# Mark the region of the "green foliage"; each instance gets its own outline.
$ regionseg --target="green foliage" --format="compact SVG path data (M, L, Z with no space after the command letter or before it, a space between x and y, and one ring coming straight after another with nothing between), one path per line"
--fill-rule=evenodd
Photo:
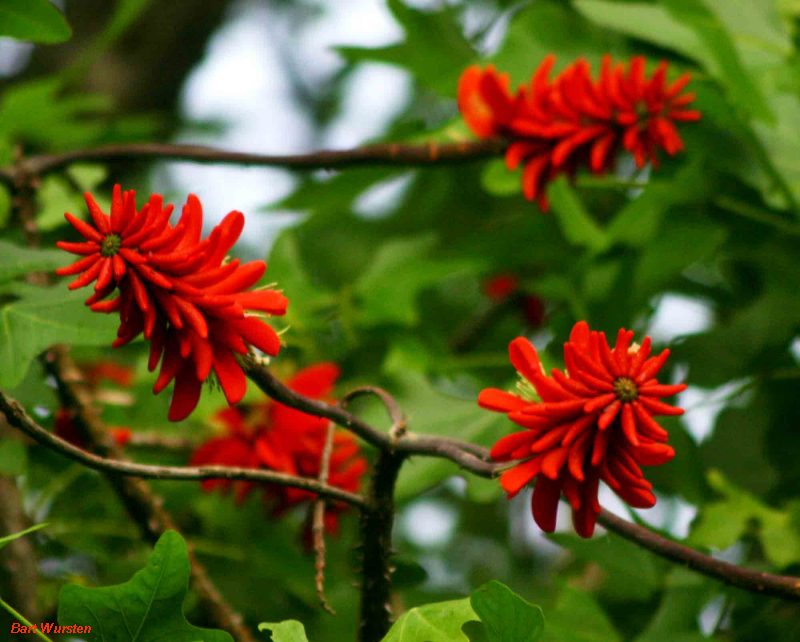
M188 553L184 539L174 531L168 531L159 538L145 568L138 572L127 583L103 588L88 588L72 584L64 587L60 592L58 618L62 625L79 623L93 627L88 640L103 640L109 642L156 642L160 640L173 640L177 642L232 642L231 636L223 631L199 628L188 623L183 613L183 603L186 596L190 571Z
M751 527L755 525L757 535L763 547L767 559L778 568L784 568L794 563L800 562L800 531L795 516L797 505L792 506L793 510L777 510L765 504L752 495L730 484L720 472L712 469L708 474L709 483L714 490L722 496L722 500L711 502L705 506L698 521L691 534L690 541L696 545L722 550L731 546L751 531Z
M0 287L9 282L32 272L48 272L64 265L65 253L59 250L43 250L27 248L0 239Z
M493 580L477 589L470 597L470 604L485 627L490 642L534 642L540 639L544 629L545 623L541 609L523 599L502 583Z
M62 13L48 0L1 0L0 5L0 35L41 43L50 44L62 42L70 38L71 30Z
M258 627L259 631L269 631L273 642L308 642L303 624L296 620L288 620L277 623L261 623Z
M116 322L109 316L92 313L84 304L85 292L67 292L64 287L46 288L27 287L19 291L24 293L19 299L0 307L0 363L7 364L0 372L0 386L14 386L22 381L33 359L50 346L59 343L66 343L79 346L105 346L115 337Z

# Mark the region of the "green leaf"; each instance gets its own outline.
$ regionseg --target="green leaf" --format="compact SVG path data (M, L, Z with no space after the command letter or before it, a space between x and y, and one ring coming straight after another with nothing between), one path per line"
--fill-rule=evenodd
M575 192L565 178L561 178L548 187L548 195L552 203L553 210L560 225L565 238L573 245L582 246L594 251L601 251L607 247L608 243L607 235L592 218Z
M0 308L0 386L13 387L23 379L31 361L40 353L52 345L59 343L88 346L99 346L108 345L113 341L118 321L111 315L100 314L90 311L83 303L87 293L78 291L69 292L61 288L31 288L26 288L26 296Z
M389 9L405 31L405 37L402 42L379 48L338 47L337 51L351 62L368 61L382 62L403 67L413 73L420 82L444 95L454 95L460 73L475 59L475 52L462 33L456 10L445 5L438 11L423 11L406 5L400 0L388 0Z
M381 642L470 642L462 630L462 626L467 622L478 619L470 604L470 598L434 603L414 608L403 614L393 625Z
M167 531L159 538L145 568L139 571L127 583L101 588L88 588L72 584L63 587L59 596L58 621L63 625L79 623L91 626L93 630L87 639L108 642L233 642L231 636L224 631L199 628L188 623L183 613L183 605L188 589L190 567L186 543L176 531Z
M394 240L386 243L380 248L369 267L354 285L354 291L359 298L360 323L370 326L385 323L394 323L402 325L415 325L418 320L416 301L418 294L424 289L439 283L446 278L463 272L470 268L473 261L466 259L446 259L430 256L436 241L432 235Z
M48 523L42 523L30 527L22 531L12 534L0 538L0 549L1 549L13 541L33 532L40 530L48 526Z
M39 43L52 44L68 40L72 34L70 27L63 15L49 0L0 0L0 35Z
M621 642L621 637L608 617L588 591L566 586L562 588L554 610L548 612L547 625L544 638L544 642Z
M16 439L6 438L0 438L0 475L7 475L12 476L21 475L25 473L27 465L27 450L24 444Z
M22 247L6 241L0 240L0 284L7 282L32 272L41 271L51 271L64 265L69 257L61 250L44 250Z
M758 498L734 486L717 469L708 472L708 483L725 499L705 505L699 519L693 528L689 539L693 544L720 549L728 548L741 538L750 528L751 523L758 523L758 535L762 543L767 558L778 567L782 568L800 560L800 533L794 526L790 513L775 509L761 502Z
M288 620L277 623L262 623L258 625L258 631L270 631L273 642L308 642L303 624L296 620Z
M724 25L704 3L699 3L694 0L663 0L669 13L677 20L693 29L699 40L706 46L711 57L705 61L705 66L710 72L715 73L724 84L729 92L732 100L755 117L767 122L774 122L774 116L754 76L745 68L731 35Z
M491 581L478 588L470 597L470 603L474 611L480 618L486 629L490 642L534 642L540 639L544 630L544 617L540 608L526 601L500 582Z
M575 0L573 4L577 10L589 19L600 25L616 30L636 38L676 51L693 59L701 60L711 56L700 39L694 31L671 16L665 8L654 4L636 3L622 3L609 0Z

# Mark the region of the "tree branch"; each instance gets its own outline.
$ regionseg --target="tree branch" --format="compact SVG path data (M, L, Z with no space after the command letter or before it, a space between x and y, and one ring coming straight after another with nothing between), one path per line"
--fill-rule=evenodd
M744 568L715 558L668 539L646 528L625 520L603 509L598 519L599 523L609 530L650 551L666 559L686 566L700 573L729 585L751 592L780 598L791 601L800 601L800 578L796 577L776 575Z
M0 409L5 415L9 424L13 426L40 444L95 470L116 475L137 477L143 479L198 481L213 479L239 480L265 483L266 482L308 490L328 498L344 502L359 508L365 507L367 502L360 496L320 482L316 479L300 477L267 470L221 466L179 467L142 464L99 456L77 447L55 435L37 424L17 401L0 391Z
M327 600L325 595L324 588L326 557L325 530L325 499L318 495L312 504L312 537L315 556L315 584L318 598L323 609L333 615L337 614ZM320 460L320 469L318 478L319 484L327 484L330 470L330 461L333 449L336 426L332 422L328 422L323 449Z
M275 167L299 170L336 169L360 166L397 166L444 165L466 162L494 157L504 152L507 142L497 139L451 143L398 144L394 143L372 145L344 150L322 150L304 154L286 155L270 155L224 150L200 145L149 143L116 144L55 154L31 156L24 160L22 166L27 174L42 176L61 169L73 163L100 161L158 159L181 161ZM0 180L11 186L14 182L16 171L13 167L0 168Z

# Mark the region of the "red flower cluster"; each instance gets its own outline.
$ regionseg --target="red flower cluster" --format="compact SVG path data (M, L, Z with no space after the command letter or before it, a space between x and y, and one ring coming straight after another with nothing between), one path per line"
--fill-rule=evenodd
M605 481L626 503L638 508L648 508L655 504L652 486L644 477L640 465L661 465L674 457L674 450L666 442L669 434L653 419L653 415L680 415L684 410L663 403L659 398L673 395L686 389L685 384L663 385L654 378L669 356L669 349L651 357L651 342L648 336L640 346L632 342L633 332L620 329L615 347L611 349L603 332L591 331L585 321L574 325L569 341L564 345L565 372L553 369L550 377L545 375L536 350L526 338L516 338L509 346L510 360L522 377L533 386L541 401L535 401L497 389L484 389L477 400L482 407L506 413L511 420L526 429L503 437L492 447L491 456L501 462L518 462L501 475L500 482L510 498L536 478L532 502L533 518L544 531L552 532L555 527L558 501L562 491L572 508L575 530L584 538L592 535L600 507L597 497L599 480Z
M221 465L268 469L289 474L314 478L319 476L322 453L329 423L326 419L307 414L274 401L269 400L259 404L227 408L217 413L216 417L225 427L227 434L207 441L196 450L191 459L191 465ZM336 431L331 455L328 484L355 493L368 466L354 436L345 431ZM321 363L298 372L287 384L289 388L308 397L319 399L328 398L339 375L339 369L332 363ZM296 505L316 499L316 494L302 489L266 484L264 488L265 500L271 505L273 514L278 515ZM228 490L234 484L237 501L242 501L257 485L252 482L236 482L220 479L201 482L203 489L209 491L216 489ZM338 528L338 516L347 506L334 502L326 513L326 531L336 532Z
M244 215L233 210L215 227L207 238L202 239L202 206L196 196L189 195L178 223L170 224L172 205L164 206L161 195L154 195L137 211L134 191L123 192L118 184L113 191L110 217L103 212L90 194L84 194L94 226L67 213L66 218L86 241L77 243L59 241L58 247L84 257L73 264L56 271L60 275L81 275L68 286L71 290L95 282L94 293L86 302L92 310L108 313L118 311L121 321L114 347L126 344L142 333L150 342L149 370L153 371L160 361L162 365L153 391L157 394L174 379L175 385L168 416L173 422L187 417L197 405L203 383L213 370L229 403L234 404L241 400L246 390L246 378L236 359L236 354L246 354L250 345L270 355L276 355L281 347L277 333L260 318L246 313L254 311L271 315L284 315L288 300L278 291L265 289L250 291L267 269L263 260L241 264L238 259L226 261L226 255L240 235L244 225ZM118 287L119 296L108 298Z
M514 297L514 302L530 328L538 328L544 324L546 311L544 301L534 294L525 293L520 287L519 279L515 274L506 273L496 275L483 282L483 292L490 299L498 303L505 301L510 297Z
M529 200L536 200L543 212L549 209L545 186L560 174L573 176L580 166L587 165L593 173L604 173L613 167L617 150L621 146L632 154L639 168L649 162L658 165L657 149L662 148L671 156L684 148L674 122L699 120L700 112L686 108L695 98L694 93L682 93L690 79L687 73L669 85L666 80L667 62L660 63L649 80L645 76L645 58L633 57L627 69L624 63L614 64L609 56L604 56L599 78L593 81L589 63L582 58L565 69L552 81L548 78L556 58L551 55L546 57L532 77L530 85L523 85L512 96L508 75L498 73L491 65L483 70L476 66L469 67L461 77L458 90L458 106L471 130L480 137L504 136L511 141L506 154L506 163L510 170L523 165L523 192Z

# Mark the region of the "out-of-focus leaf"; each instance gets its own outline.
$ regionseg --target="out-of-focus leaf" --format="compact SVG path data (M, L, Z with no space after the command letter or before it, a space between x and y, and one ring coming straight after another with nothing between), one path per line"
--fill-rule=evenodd
M365 325L378 325L384 323L395 323L403 325L414 325L417 321L416 298L423 289L468 269L473 262L465 257L457 260L435 258L430 255L436 240L431 236L389 241L380 248L371 264L354 285L354 291L359 300L360 322Z
M554 609L548 609L545 631L543 638L544 642L621 642L622 638L608 617L589 592L568 586L564 586L561 590Z
M63 14L48 0L1 0L0 5L0 36L9 36L16 39L48 44L63 42L71 37L72 32Z
M644 631L636 638L635 642L702 642L708 639L698 630L697 623L701 613L713 591L709 581L694 572L680 568L676 568L670 572L666 582L666 588L658 608Z
M557 218L566 239L573 245L582 246L594 251L601 251L608 245L608 239L605 233L591 217L576 193L569 185L566 179L562 177L549 186L548 191L554 213Z
M462 627L466 622L479 619L470 604L470 598L434 603L414 608L406 612L397 620L381 642L459 642L469 642L468 638L462 631Z
M496 581L492 581L485 584L471 594L470 603L474 611L478 615L488 634L489 642L535 642L540 639L544 629L545 623L541 608L528 602L502 583Z
M509 170L503 159L497 159L487 163L481 176L482 184L487 191L494 195L503 196L521 193L521 179L519 173Z
M753 521L759 525L758 534L768 559L778 567L782 568L800 560L800 531L792 521L790 513L778 510L768 506L760 501L754 496L730 484L719 471L713 470L708 473L709 484L725 499L704 506L697 524L692 529L690 540L693 544L721 549L728 548L741 538Z
M303 624L296 620L287 620L277 623L262 623L258 625L258 631L269 631L273 642L308 642Z
M185 541L176 531L167 531L159 538L145 568L139 571L126 583L100 588L91 588L70 584L63 587L59 596L58 620L63 626L78 623L91 626L93 633L108 641L157 642L167 640L178 642L234 642L227 632L196 627L188 623L183 613L183 603L187 594L190 570L188 554Z
M680 22L692 28L699 40L706 46L711 58L705 62L707 69L713 73L717 74L730 93L732 100L755 117L766 122L772 122L774 117L761 89L756 80L744 66L730 33L726 30L725 26L704 3L699 3L692 0L662 0L671 15Z
M365 61L382 62L400 66L409 70L420 82L444 95L454 95L458 78L463 70L474 60L475 53L461 31L456 10L446 5L437 11L424 11L408 6L400 0L388 0L389 9L405 31L404 41L379 48L337 47L338 51L348 60L354 62Z
M22 247L4 240L0 240L0 284L7 282L25 275L31 272L44 271L51 271L66 264L67 255L62 251L54 249L50 250L45 250Z
M659 589L660 573L653 555L620 538L606 536L584 539L571 534L555 533L548 537L569 550L584 561L597 563L606 573L604 589L608 594L620 599L633 600L647 600Z
M111 316L92 312L83 303L87 293L78 291L69 292L60 287L30 289L28 296L0 308L0 386L11 387L22 381L32 360L51 345L62 343L73 345L94 346L109 345L114 337L118 321Z
M65 94L60 78L47 77L14 85L4 91L0 104L0 136L13 139L20 138L26 141L46 146L50 149L84 145L97 139L107 126L98 116L109 111L111 104L107 97L91 93Z
M14 439L4 438L0 438L0 475L4 475L15 476L24 474L27 466L27 450L22 442Z
M594 22L609 28L618 30L626 34L678 52L693 59L703 60L711 57L706 47L692 29L675 18L663 7L656 4L631 2L617 2L610 0L575 0L573 4L577 10Z

